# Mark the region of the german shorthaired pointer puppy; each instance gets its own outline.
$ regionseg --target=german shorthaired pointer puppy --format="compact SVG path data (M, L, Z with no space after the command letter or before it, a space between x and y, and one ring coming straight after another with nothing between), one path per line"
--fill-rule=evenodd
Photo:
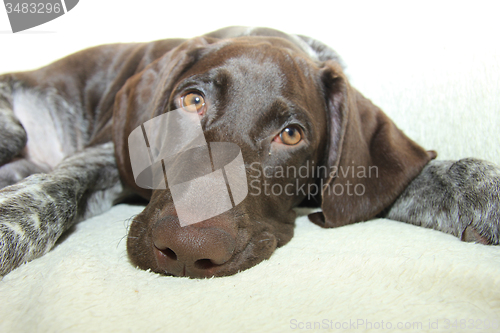
M385 114L349 84L337 54L327 46L313 39L263 28L231 27L189 40L172 39L140 44L122 44L98 46L76 53L35 71L0 75L0 188L0 275L5 275L13 269L48 252L61 235L77 222L109 209L112 205L134 195L141 196L149 201L143 212L133 218L129 232L127 247L131 264L163 274L193 277L226 276L251 267L270 256L276 248L285 245L293 236L295 208L301 205L322 207L322 212L310 214L311 221L325 228L336 227L381 216L450 233L464 240L492 244L499 244L500 170L486 161L467 159L456 162L434 160L436 153L425 150L403 134ZM137 185L132 168L128 140L131 133L149 120L173 110L194 111L207 142L233 142L241 149L248 188L247 197L232 209L197 223L181 226L169 185L165 189L143 188ZM215 191L207 191L202 198L209 203Z

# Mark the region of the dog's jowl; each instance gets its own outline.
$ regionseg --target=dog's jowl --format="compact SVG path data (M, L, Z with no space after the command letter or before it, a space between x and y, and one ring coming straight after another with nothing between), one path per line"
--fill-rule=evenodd
M149 201L143 210L131 223L127 244L130 264L162 274L193 277L226 276L247 269L270 257L275 249L286 244L293 236L296 207L303 205L320 207L323 211L309 215L312 222L326 228L340 226L382 216L450 233L464 240L492 244L499 243L500 171L496 166L482 160L439 161L435 152L425 150L402 133L382 111L351 86L343 71L342 62L334 51L317 40L264 28L231 27L188 40L174 39L148 43L105 45L78 52L35 71L5 74L0 77L0 274L4 275L20 265L48 252L62 233L75 223L107 210L116 203L137 195Z

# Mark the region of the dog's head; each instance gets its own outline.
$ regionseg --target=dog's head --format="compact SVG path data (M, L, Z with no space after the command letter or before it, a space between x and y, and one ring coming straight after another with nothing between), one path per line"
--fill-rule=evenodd
M206 37L187 41L147 66L144 70L129 79L116 98L113 132L119 168L124 182L151 201L142 213L135 217L130 228L127 247L132 262L141 268L165 274L194 277L205 277L231 275L255 265L270 256L276 248L285 244L292 238L296 214L294 208L307 201L322 207L323 212L310 217L314 222L326 227L343 225L372 218L388 206L432 157L409 139L375 106L350 86L339 64L332 60L320 62L312 59L295 44L285 39L273 37L243 37L223 40ZM145 190L137 186L133 177L127 138L133 130L154 117L176 109L198 113L206 142L232 142L240 148L245 165L248 193L243 201L230 210L197 223L181 227L170 189ZM209 202L217 195L215 187L202 194L201 199Z

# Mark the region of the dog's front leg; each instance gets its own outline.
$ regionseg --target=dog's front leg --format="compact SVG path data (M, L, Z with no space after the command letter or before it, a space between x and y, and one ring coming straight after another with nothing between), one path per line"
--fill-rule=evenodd
M415 178L390 208L386 216L388 218L442 231L456 236L463 240L495 245L499 245L500 223L500 168L486 161L470 158L457 161L447 161L433 160L424 168L420 175Z
M0 276L4 275L21 264L41 256L50 250L58 238L76 222L89 217L110 208L113 203L123 192L114 156L114 147L111 142L101 145L89 148L64 160L54 171L48 174L35 174L13 185L0 190Z

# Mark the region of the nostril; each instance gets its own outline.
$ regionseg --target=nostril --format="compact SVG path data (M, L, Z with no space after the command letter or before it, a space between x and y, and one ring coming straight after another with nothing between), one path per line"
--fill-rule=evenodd
M167 249L160 250L162 253L170 259L175 260L177 260L177 256L175 252L169 248L165 248Z
M227 231L216 226L202 227L198 227L188 226L181 228L168 224L158 223L154 228L152 234L152 240L154 252L154 257L157 266L156 271L163 272L179 276L189 276L193 277L212 276L219 270L221 266L230 261L234 253L236 241L234 237Z
M199 269L209 269L218 265L213 262L209 259L200 259L195 261L194 266Z

